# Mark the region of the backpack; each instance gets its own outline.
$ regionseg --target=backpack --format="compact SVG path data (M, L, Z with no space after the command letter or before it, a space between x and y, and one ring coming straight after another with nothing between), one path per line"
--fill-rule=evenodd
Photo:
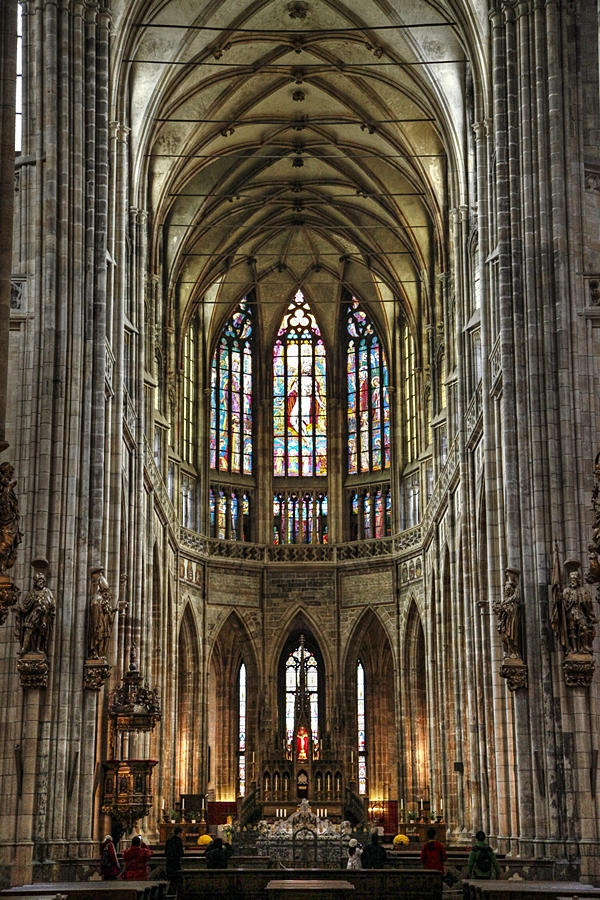
M488 846L478 847L478 853L475 862L475 867L479 873L485 876L491 874L492 866L492 852Z

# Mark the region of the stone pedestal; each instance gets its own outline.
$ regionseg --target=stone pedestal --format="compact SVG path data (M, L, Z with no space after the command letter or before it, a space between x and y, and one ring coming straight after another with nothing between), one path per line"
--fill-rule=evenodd
M580 686L587 687L591 682L595 667L595 663L591 654L571 652L565 658L563 662L563 669L566 685L570 687L575 687Z
M508 657L504 659L500 668L500 675L507 680L508 686L510 690L514 691L521 688L526 688L528 684L528 676L527 667L523 661L518 657L514 658Z
M109 677L111 668L104 656L99 658L89 658L85 661L83 679L84 689L89 690L98 691Z
M17 663L17 667L22 688L36 688L48 686L49 670L48 660L44 651L36 650L21 654L18 659Z

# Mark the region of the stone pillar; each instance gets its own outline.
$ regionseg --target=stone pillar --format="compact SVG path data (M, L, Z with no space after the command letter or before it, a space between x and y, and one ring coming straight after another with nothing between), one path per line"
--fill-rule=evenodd
M5 422L6 418L9 326L13 235L11 226L14 204L15 108L17 0L5 0L0 9L0 208L2 212L3 226L0 230L0 452L8 446L5 440Z

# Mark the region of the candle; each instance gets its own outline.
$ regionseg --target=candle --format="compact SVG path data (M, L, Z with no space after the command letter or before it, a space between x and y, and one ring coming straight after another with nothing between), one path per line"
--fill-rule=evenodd
M401 808L403 811L404 807L404 799L402 796L401 801Z
M185 808L185 799L186 798L182 797L181 804L181 809L184 810Z
M165 800L166 799L162 798L161 803L161 810L164 810L165 808Z
M440 813L443 812L443 799L444 798L440 797L440 804L439 809L440 807Z
M423 800L421 797L420 802L420 809L423 810Z
M351 750L351 761L353 764L354 760L354 750Z

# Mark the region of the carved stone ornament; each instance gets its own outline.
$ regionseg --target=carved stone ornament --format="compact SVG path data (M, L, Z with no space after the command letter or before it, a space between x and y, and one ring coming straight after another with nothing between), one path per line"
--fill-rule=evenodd
M91 591L88 628L88 658L106 660L115 614L119 608L119 604L113 606L114 597L104 573L104 567L96 567L91 570Z
M307 15L308 9L308 4L305 2L290 2L288 5L288 9L289 15L291 19L305 19Z
M17 548L22 539L22 535L19 528L20 517L17 498L15 492L14 467L8 462L3 462L0 466L0 575L5 575L6 571L14 565L16 558Z
M136 646L132 645L130 656L130 663L128 672L124 676L122 682L110 695L108 714L118 732L147 732L152 730L161 717L161 710L157 690L149 687L147 683L142 683L142 676L137 667L135 651Z
M8 577L4 575L0 575L0 625L6 621L8 615L9 609L15 605L20 595L20 590L12 583Z
M84 690L98 691L110 676L111 668L106 661L106 659L87 659L84 664L83 681Z
M48 686L49 674L49 669L48 660L45 652L39 650L35 650L21 654L17 661L17 665L21 686L24 688L39 688Z
M585 579L588 584L596 584L596 599L600 600L600 452L595 459L594 476L594 487L592 493L592 506L594 510L594 521L592 527L592 538L588 548L588 570L585 575Z
M588 687L591 683L595 667L595 663L591 655L587 653L570 653L565 658L563 662L563 669L566 685L570 687Z
M500 675L507 680L508 687L512 691L527 687L528 683L528 672L526 664L519 658L505 658L500 668Z

